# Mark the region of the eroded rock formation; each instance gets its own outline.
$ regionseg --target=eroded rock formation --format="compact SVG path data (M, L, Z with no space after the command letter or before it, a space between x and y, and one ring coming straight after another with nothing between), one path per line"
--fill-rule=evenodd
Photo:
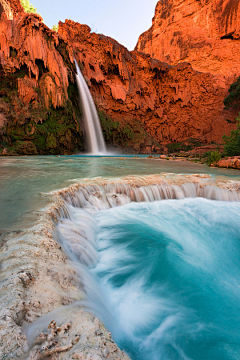
M30 150L32 154L69 154L84 148L82 134L79 124L81 116L78 106L78 96L75 81L74 56L79 63L98 108L105 138L109 144L137 152L167 151L168 144L187 144L187 148L212 143L221 143L223 133L227 134L236 127L234 119L237 114L232 110L224 111L223 101L227 94L227 83L236 69L236 61L228 58L227 66L232 72L228 78L219 66L213 72L211 60L209 66L212 74L197 71L187 61L177 64L179 60L165 57L172 65L152 58L146 53L135 51L131 52L111 38L100 34L91 33L90 27L68 20L60 24L58 33L51 30L43 23L39 15L25 13L19 0L0 0L0 45L0 84L0 133L1 139L0 154L27 154ZM225 22L219 20L222 13L227 11L227 1L222 1L220 8L217 1L192 1L167 1L158 3L154 23L168 25L171 29L170 8L176 22L179 16L186 20L184 27L189 27L189 20L201 24L201 19L208 14L211 20L209 30L203 23L200 40L208 35L211 49L216 42L238 44L238 5L225 16ZM192 42L187 40L185 51L191 55ZM204 42L199 40L198 48L207 49ZM227 39L217 40L217 33L221 37L231 36ZM185 42L180 42L180 52L184 50ZM196 2L201 10L201 17L196 10ZM214 55L220 65L222 60ZM214 10L219 16L211 15ZM195 40L199 35L192 35ZM218 29L215 23L219 22ZM152 30L158 26L153 25Z
M89 85L98 107L112 119L119 122L132 124L137 119L142 123L146 132L163 146L172 142L190 141L203 143L220 142L224 132L228 133L230 129L234 128L236 124L229 124L226 119L234 119L235 114L231 111L227 112L223 110L223 100L226 95L226 89L220 86L217 80L213 75L200 73L193 70L190 64L183 63L176 66L172 66L152 58L148 55L135 51L131 52L111 38L98 34L92 33L88 26L79 24L67 19L65 23L59 23L59 33L68 40L77 60Z
M227 86L239 75L240 41L240 0L160 0L157 4L151 28L140 36L135 50L144 52L157 59L173 64L185 61L190 62L195 70L203 72L209 72L218 76L219 82L222 86Z
M226 159L222 159L218 161L217 166L219 167L228 168L239 169L240 171L240 157L238 156L234 157L230 157Z
M6 103L3 113L6 119L2 142L14 147L13 153L18 153L18 147L15 146L17 141L23 142L30 141L37 147L39 153L72 153L77 145L82 146L82 141L79 134L79 127L73 105L68 95L69 85L75 81L74 68L67 51L67 44L58 34L47 27L43 22L41 16L34 14L28 14L24 12L19 0L0 0L0 84L0 90L1 104Z

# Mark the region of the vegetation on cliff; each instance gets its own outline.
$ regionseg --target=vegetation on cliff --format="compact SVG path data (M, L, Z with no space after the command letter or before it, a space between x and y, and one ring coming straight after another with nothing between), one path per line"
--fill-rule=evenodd
M15 69L11 72L6 72L3 67L0 70L0 109L1 113L0 122L0 154L7 155L26 155L49 154L70 154L84 149L83 140L83 135L79 124L81 119L81 116L78 105L78 94L76 85L71 82L68 88L68 98L62 106L55 107L52 105L46 106L45 101L45 88L41 86L42 82L49 74L42 61L36 60L39 73L39 81L28 78L29 70L26 65L22 65L19 70ZM33 95L27 101L19 96L19 83L33 83L33 87L26 87L27 94ZM11 59L17 56L16 50L11 49Z
M235 108L239 108L240 106L240 77L238 77L238 79L230 86L229 91L229 95L225 98L224 103L226 109L228 109L232 107Z
M216 164L222 157L224 155L217 150L215 151L210 151L205 153L203 158L205 163L209 166L213 164Z
M123 149L127 151L131 151L140 152L145 151L146 145L150 147L159 147L160 145L145 131L143 123L135 119L134 121L124 123L124 124L117 121L112 120L109 116L102 111L99 110L98 113L102 128L104 138L107 144L107 145Z
M223 141L225 145L224 148L224 154L227 156L236 156L240 155L240 112L239 115L235 120L237 123L237 129L231 131L231 133L229 136L223 135ZM229 95L225 98L224 103L226 109L233 108L240 108L240 77L238 77L238 79L230 86L229 91Z
M33 4L31 4L29 0L21 0L21 4L23 7L25 11L25 12L30 13L37 13L37 9L35 8Z
M240 112L239 115L236 119L238 125L236 130L232 130L230 136L226 136L226 135L223 136L223 140L225 144L224 149L224 153L228 156L239 156L240 154Z
M215 151L207 152L204 156L204 161L209 165L213 164L217 164L220 159L224 157L231 157L240 155L240 112L239 115L235 120L237 124L237 129L231 131L230 135L228 136L224 134L223 137L224 148L223 152ZM224 103L226 109L235 108L240 108L240 76L230 87L228 96L225 98Z
M52 30L57 32L59 27L56 23L55 25L52 26Z

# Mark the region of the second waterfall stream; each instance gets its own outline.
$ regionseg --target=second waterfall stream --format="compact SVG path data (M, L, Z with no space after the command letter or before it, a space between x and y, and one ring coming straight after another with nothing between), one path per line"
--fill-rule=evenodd
M75 63L77 71L76 79L79 93L80 100L83 112L85 131L86 129L86 137L88 152L94 155L99 155L104 154L107 152L98 115L93 99L83 76L76 60L75 59Z

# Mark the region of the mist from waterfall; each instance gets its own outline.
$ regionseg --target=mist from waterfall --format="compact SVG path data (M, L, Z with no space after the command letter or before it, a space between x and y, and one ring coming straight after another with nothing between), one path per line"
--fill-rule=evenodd
M83 116L86 133L87 148L89 153L95 155L106 154L106 147L103 136L99 118L93 99L83 76L76 60L75 61L77 72L76 78L80 101L82 108L83 112Z

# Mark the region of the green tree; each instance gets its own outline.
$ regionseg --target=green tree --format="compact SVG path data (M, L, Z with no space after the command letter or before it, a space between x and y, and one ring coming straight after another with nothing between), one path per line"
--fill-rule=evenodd
M23 7L25 11L25 12L30 13L37 13L37 9L35 8L33 4L31 4L29 0L21 0L21 4Z
M56 31L57 33L59 26L57 25L53 25L52 28L52 30Z
M226 109L228 109L231 107L236 108L240 107L240 77L230 86L229 91L229 95L225 98L224 103Z
M210 152L206 152L204 156L206 164L210 166L212 164L216 164L222 157L222 155L217 151L208 151Z
M240 112L239 115L236 119L238 125L236 130L232 130L230 136L223 135L223 141L225 145L224 147L224 151L225 155L230 156L239 156L240 154Z

